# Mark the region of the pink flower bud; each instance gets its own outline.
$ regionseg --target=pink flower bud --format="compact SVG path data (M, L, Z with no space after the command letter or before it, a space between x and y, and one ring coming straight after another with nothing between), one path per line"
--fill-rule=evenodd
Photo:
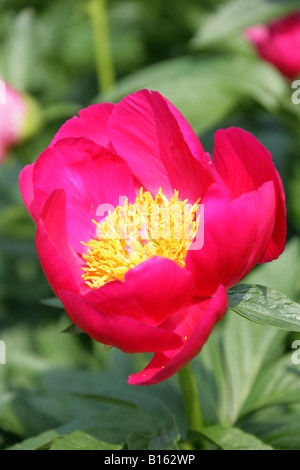
M267 25L259 25L251 27L246 30L246 36L250 42L254 45L259 55L264 59L272 64L284 75L292 80L298 76L300 72L300 12L281 19L274 21Z
M4 157L7 150L19 144L38 130L42 121L41 118L41 114L37 103L30 97L17 91L6 82L0 79L0 160Z

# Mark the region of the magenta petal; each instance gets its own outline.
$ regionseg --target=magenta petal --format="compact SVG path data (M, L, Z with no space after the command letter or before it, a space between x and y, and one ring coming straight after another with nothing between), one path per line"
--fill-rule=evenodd
M72 249L69 243L66 227L66 216L65 212L66 204L66 196L64 191L57 189L49 196L44 205L39 219L37 224L36 239L36 247L39 257L41 265L50 285L57 296L58 289L65 288L76 293L80 289L82 270L81 268L82 262Z
M199 353L207 340L217 322L221 320L227 309L227 293L224 287L220 286L213 298L209 299L200 300L190 307L186 309L184 318L174 331L184 338L186 337L184 344L182 347L172 351L167 351L155 354L152 360L144 370L129 377L128 383L134 385L150 385L158 383L170 377L176 373L181 369Z
M95 226L93 219L99 221L103 216L107 216L108 210L113 211L120 203L120 196L122 205L127 196L132 203L136 196L133 178L126 163L118 156L86 139L70 139L61 140L51 148L47 149L39 158L35 164L33 171L34 195L37 204L40 209L45 200L55 188L63 188L67 194L66 205L67 230L71 244L77 252L81 253L83 248L81 241L87 242L95 236Z
M82 296L64 291L59 291L59 297L72 321L91 337L101 343L108 344L120 349L125 352L131 353L161 351L172 349L179 347L182 343L182 339L175 333L163 328L158 328L144 323L133 318L125 317L113 314L107 314L97 307L89 302Z
M96 290L93 290L86 296L87 300L94 304L108 314L121 315L125 317L129 317L134 318L150 325L156 326L162 323L171 315L179 309L190 305L193 296L194 282L191 273L180 267L174 262L165 258L153 257L127 272L124 282L118 281L111 282Z
M20 174L19 179L19 184L21 193L24 203L35 222L37 222L39 215L39 210L35 201L34 197L33 176L33 172L34 164L31 164L24 167Z
M109 142L109 137L107 133L107 123L115 105L110 103L103 103L99 104L95 104L79 111L79 117L75 116L62 125L49 146L52 146L59 140L66 138L78 138L83 137L93 141L94 143L107 146Z
M275 221L274 228L269 245L261 262L269 261L278 257L284 249L286 237L286 220L285 197L284 190L279 176L274 166L270 152L253 136L249 133L239 128L230 128L226 130L220 130L216 133L214 154L213 159L214 164L219 174L228 188L233 198L250 191L256 190L266 182L272 181L274 186L276 199L276 205L273 214Z
M132 172L146 189L156 194L161 186L164 193L168 196L174 195L174 189L178 189L181 200L187 198L192 202L205 193L212 182L211 165L205 156L200 163L201 143L197 149L197 159L193 156L189 147L195 148L195 138L189 140L189 144L185 141L181 128L187 134L187 125L183 126L183 119L181 115L179 124L176 120L177 113L173 109L159 93L143 90L123 99L115 108L109 121L109 130L112 144L116 151L128 164Z
M259 263L269 262L273 260L278 258L285 248L285 244L287 232L286 215L285 198L285 194L283 185L280 176L276 171L275 177L273 183L274 183L276 198L276 210L274 228L271 239L265 252Z
M186 268L192 272L195 282L195 295L202 296L213 295L218 285L222 284L228 289L238 282L258 263L265 252L274 229L275 195L273 182L266 182L256 191L247 193L232 201L207 196L204 202L204 244L200 250L189 250L186 260Z
M176 120L184 139L188 146L191 152L194 157L201 161L206 160L207 156L205 152L199 139L187 121L179 111L170 101L163 97L169 108Z

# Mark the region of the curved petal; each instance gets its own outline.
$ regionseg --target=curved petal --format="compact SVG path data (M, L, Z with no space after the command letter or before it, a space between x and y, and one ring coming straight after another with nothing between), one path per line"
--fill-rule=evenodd
M212 166L206 157L199 161L200 143L197 152L197 159L193 156L190 149L183 136L181 129L187 134L187 125L183 126L183 117L180 118L180 124L176 121L174 108L170 112L170 108L165 99L157 92L150 92L146 90L142 90L123 99L115 108L109 120L109 132L112 144L116 151L128 164L132 172L145 188L156 194L161 186L164 193L168 196L174 195L174 189L178 189L181 200L187 198L192 202L202 196L213 181L210 167ZM194 147L196 142L189 139L189 144Z
M209 154L205 153L202 145L199 139L187 121L175 106L168 100L164 97L162 97L165 101L167 103L168 107L176 120L184 139L188 146L191 152L194 157L201 161L204 159L204 162Z
M92 290L86 296L87 301L96 305L107 314L111 314L134 318L150 325L156 326L162 323L177 310L190 305L193 295L194 283L192 275L186 270L180 267L174 262L165 258L153 257L127 272L124 282L118 281L111 282L96 290Z
M199 250L189 250L186 260L186 268L192 272L195 282L195 295L202 296L213 295L218 285L222 284L227 288L231 287L242 279L261 259L266 250L272 235L274 227L275 199L275 194L273 182L266 182L258 190L247 193L234 200L229 201L225 198L207 196L204 200L204 240L203 247Z
M261 262L270 261L278 257L284 249L286 237L286 220L285 197L284 191L281 180L274 166L270 152L253 136L248 132L238 128L230 128L226 130L220 130L216 133L213 160L216 169L222 179L228 188L233 198L239 197L240 195L251 191L256 190L266 182L272 181L275 189L276 205L273 215L275 219L274 229L268 246Z
M154 354L153 359L144 370L129 377L128 383L135 385L150 385L158 383L170 377L176 373L200 352L207 340L217 322L221 320L227 309L227 293L224 287L220 286L212 299L200 299L191 306L180 313L183 319L173 331L185 339L183 346L175 350L167 351ZM168 321L163 325L172 327L172 320Z
M102 311L96 306L90 303L82 296L64 291L59 291L58 295L72 321L96 341L113 346L120 349L125 352L132 353L145 352L162 351L179 347L182 343L180 336L173 332L163 328L158 328L144 323L133 318L112 314L107 314Z
M62 139L71 137L74 138L78 138L83 137L93 141L94 143L107 146L109 142L109 137L107 133L107 123L115 105L110 103L101 103L99 104L95 104L79 111L79 117L75 116L64 123L59 130L51 142L50 146L54 146L56 142Z
M78 292L80 288L82 271L81 267L82 263L81 259L74 253L69 243L66 225L66 195L63 189L58 189L53 191L43 206L40 217L37 224L36 239L36 247L42 268L55 294L58 295L58 290L63 288L73 292Z
M40 212L38 208L34 199L34 190L32 177L33 175L34 162L33 164L25 166L21 172L19 176L19 182L20 190L24 203L35 222L37 222Z
M133 178L126 163L118 156L86 139L70 139L62 139L52 147L43 152L35 164L33 170L34 196L37 206L41 209L46 199L55 188L64 188L67 194L66 205L67 229L70 242L76 251L82 253L82 246L81 241L88 242L90 238L94 238L96 228L93 219L98 221L107 215L108 210L114 210L124 198L128 197L131 203L136 198Z
M281 179L279 175L276 170L275 174L275 178L273 182L274 183L276 199L276 211L274 229L270 241L266 250L259 263L269 262L273 260L278 258L283 251L285 246L287 231L286 217L285 196L284 188Z

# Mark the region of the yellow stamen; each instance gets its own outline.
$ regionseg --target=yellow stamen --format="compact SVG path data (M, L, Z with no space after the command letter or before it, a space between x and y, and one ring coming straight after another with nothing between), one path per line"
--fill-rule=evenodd
M93 288L98 288L109 282L116 280L124 281L124 276L128 271L144 261L154 256L158 256L170 259L177 263L180 267L185 267L185 260L187 252L197 233L200 221L200 216L196 217L196 213L199 200L191 207L187 200L178 201L178 191L174 190L174 195L169 201L160 188L154 199L148 191L144 192L142 187L134 204L130 204L126 198L123 206L119 206L100 223L94 222L97 226L96 231L97 235L96 239L92 239L87 243L81 242L88 248L87 253L82 255L86 265L82 268L84 272L82 276L87 285Z

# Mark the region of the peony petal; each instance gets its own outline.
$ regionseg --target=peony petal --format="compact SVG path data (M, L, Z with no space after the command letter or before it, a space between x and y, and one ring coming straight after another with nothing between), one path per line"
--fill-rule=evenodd
M176 120L184 139L188 146L193 156L202 162L203 159L206 160L208 154L204 152L203 147L199 139L187 121L179 111L170 101L163 97L171 112Z
M185 335L186 339L183 346L175 350L155 353L152 360L144 370L129 377L128 383L134 385L150 385L158 383L170 377L176 373L181 369L200 352L207 340L217 322L221 320L227 309L227 293L224 287L220 286L215 294L213 298L199 300L185 310L184 320L180 323L174 331L182 336ZM163 326L167 327L167 323Z
M273 216L275 219L274 230L270 240L270 243L261 262L270 261L278 257L284 249L286 237L286 215L284 190L279 176L274 166L270 152L253 136L248 132L238 128L230 128L226 130L219 130L216 134L213 161L217 171L228 188L233 198L237 197L247 192L255 190L268 181L272 181L274 185L276 198L276 206Z
M26 165L21 172L19 176L19 184L21 193L24 203L35 222L37 222L40 212L34 199L34 193L33 180L32 180L34 164Z
M273 260L278 258L285 248L285 244L287 232L286 215L285 198L285 194L283 185L280 176L276 171L275 176L274 183L276 198L276 211L274 228L272 236L267 248L259 263L269 262Z
M195 295L202 296L213 295L218 285L222 284L227 288L231 287L242 279L262 258L273 232L275 207L275 194L273 182L266 182L256 191L247 193L232 201L226 199L226 195L222 198L207 195L203 202L204 206L204 244L200 250L189 250L186 260L186 268L192 272L195 282Z
M120 349L125 352L131 353L161 351L172 349L179 347L182 343L180 336L173 332L163 328L158 328L144 323L133 318L112 314L106 314L96 306L90 303L82 296L64 291L59 291L59 297L72 321L91 337L101 343L108 344Z
M87 242L95 236L96 227L92 220L94 219L98 221L107 216L108 210L113 211L127 196L132 203L136 196L133 179L126 163L118 156L86 139L62 139L53 147L46 150L38 159L33 170L34 195L37 205L40 209L51 192L56 188L64 188L67 194L66 205L67 230L71 244L77 252L81 253L83 248L81 241Z
M180 124L176 121L174 108L170 112L170 108L165 99L157 92L150 92L145 89L123 99L115 108L109 121L109 130L112 144L116 151L128 164L132 172L146 189L150 190L155 195L161 186L164 193L168 196L174 195L174 189L178 189L181 200L187 198L192 202L204 193L213 181L211 170L211 164L205 156L201 162L193 156L188 145L184 139L181 129L187 134L186 130L188 125L184 126L182 116L180 120ZM193 137L193 143L189 138L189 143L194 149L195 141ZM197 157L200 157L200 142L197 151Z
M174 262L165 258L153 257L127 272L124 282L118 281L111 282L96 290L92 289L85 299L94 304L106 313L124 316L134 318L150 325L156 326L162 323L177 310L190 305L193 295L194 283L192 275L186 270L180 267Z
M75 116L64 123L59 130L51 142L50 146L53 146L58 141L65 138L78 138L83 137L93 141L94 143L107 146L109 142L109 137L107 133L107 123L115 105L110 103L102 103L100 104L95 104L79 111L79 117Z
M36 247L42 268L56 296L59 289L67 289L73 292L78 292L80 288L82 271L81 267L82 263L81 259L74 253L69 243L66 227L66 195L63 189L58 189L53 191L43 206L42 212L37 224L36 239Z

